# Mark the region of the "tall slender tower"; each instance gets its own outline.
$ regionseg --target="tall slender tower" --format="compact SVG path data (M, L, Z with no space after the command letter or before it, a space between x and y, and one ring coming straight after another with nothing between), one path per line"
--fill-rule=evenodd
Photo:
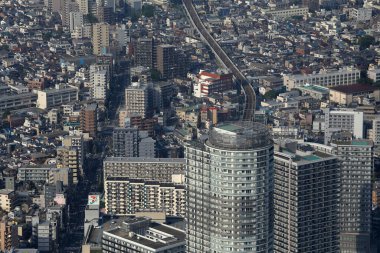
M273 206L271 202L273 191L273 142L269 139L267 129L263 125L250 122L235 122L214 127L210 132L208 141L201 143L191 143L186 146L186 167L187 209L186 215L187 229L187 252L191 253L200 252L206 253L235 252L271 252L273 247L273 229L272 225L273 213Z
M106 23L97 23L93 25L92 45L93 43L93 54L97 55L101 55L106 53L109 47L110 43L109 38L110 34L109 29L109 25Z

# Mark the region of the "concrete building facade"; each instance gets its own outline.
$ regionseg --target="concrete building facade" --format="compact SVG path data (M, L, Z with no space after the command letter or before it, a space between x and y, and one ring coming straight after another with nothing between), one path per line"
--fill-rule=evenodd
M339 176L340 163L337 157L333 155L314 150L311 146L298 144L297 142L289 142L279 147L274 156L275 163L274 184L274 252L339 252L339 226L338 219L339 187L340 183Z
M291 90L300 86L307 84L318 85L326 87L332 87L342 85L346 85L355 84L360 77L360 70L352 67L348 67L338 70L330 70L320 71L319 73L304 75L285 75L283 79L285 85L287 90Z
M97 23L93 25L92 41L93 47L93 54L98 55L104 54L107 53L108 48L110 45L110 34L109 25L106 23Z
M364 140L333 140L331 144L334 148L334 151L341 161L340 180L341 187L340 194L339 226L340 232L340 248L341 252L370 252L371 224L371 179L373 171L373 145L372 141Z
M185 168L185 160L181 158L148 158L126 157L108 157L103 161L104 175L104 179L110 176L117 177L123 176L131 178L148 180L152 180L162 182L172 182L172 175L179 174L184 174Z
M187 224L187 252L269 252L273 251L272 224L272 206L270 202L273 192L273 143L269 138L265 126L258 124L239 122L238 123L221 125L212 129L206 142L186 146L185 156L186 162L186 180L187 202L186 218Z
M105 197L105 206L107 213L111 213L115 215L133 215L137 212L153 210L163 210L167 216L174 216L185 217L185 192L184 185L177 185L173 183L160 183L156 181L148 181L135 179L131 179L126 177L109 177L104 181Z

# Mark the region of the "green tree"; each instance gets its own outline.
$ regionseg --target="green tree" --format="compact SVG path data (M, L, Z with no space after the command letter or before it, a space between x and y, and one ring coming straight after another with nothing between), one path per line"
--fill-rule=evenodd
M273 90L271 90L269 91L266 93L265 92L264 98L269 99L275 99L278 95L280 93Z
M360 37L358 41L359 46L360 50L364 50L368 48L372 45L375 44L375 38L373 36L367 35L363 35L365 36Z

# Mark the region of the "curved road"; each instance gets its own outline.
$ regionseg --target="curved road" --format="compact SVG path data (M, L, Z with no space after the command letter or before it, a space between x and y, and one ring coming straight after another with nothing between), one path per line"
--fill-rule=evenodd
M205 27L198 14L191 0L183 0L183 4L185 8L187 15L191 21L193 25L197 30L203 39L208 45L219 60L227 68L231 71L235 78L239 82L243 89L246 98L243 115L243 120L248 121L253 121L254 111L256 104L256 95L253 88L245 77L241 72L231 60L220 46L216 41L209 33Z

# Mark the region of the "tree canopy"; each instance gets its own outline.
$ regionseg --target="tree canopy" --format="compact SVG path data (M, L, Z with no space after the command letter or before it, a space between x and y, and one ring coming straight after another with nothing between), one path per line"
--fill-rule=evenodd
M365 36L360 37L358 41L360 50L364 50L368 48L372 45L375 44L375 38L373 36L367 35L363 35Z

